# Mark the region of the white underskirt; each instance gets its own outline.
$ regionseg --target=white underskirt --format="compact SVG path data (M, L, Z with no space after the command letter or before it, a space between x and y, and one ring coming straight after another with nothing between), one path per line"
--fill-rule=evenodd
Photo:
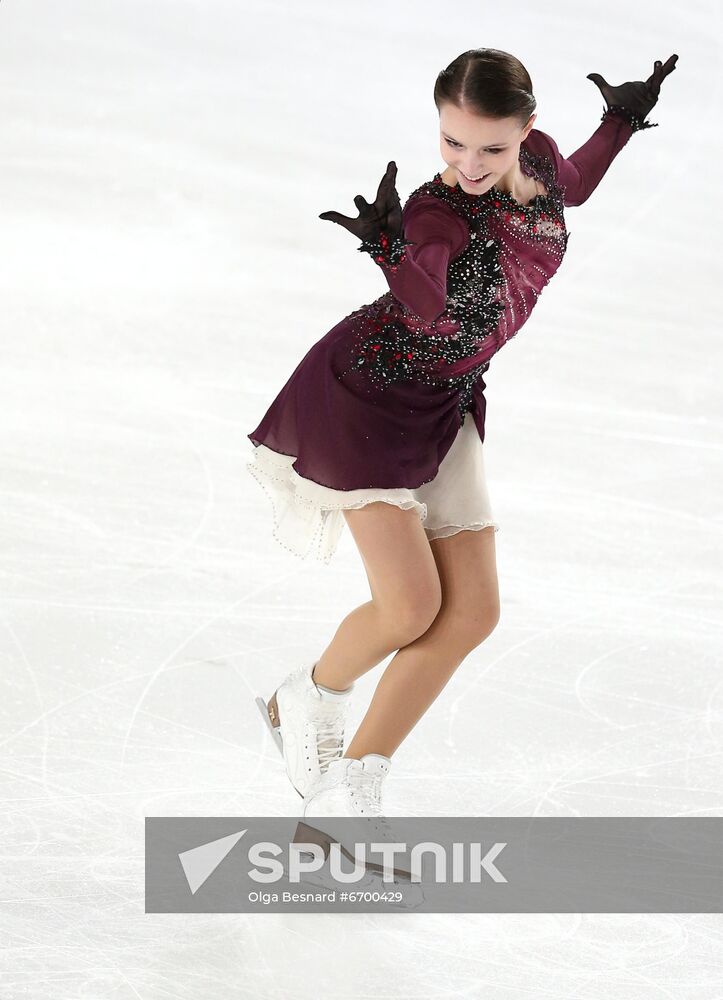
M420 518L428 539L445 537L462 530L479 530L492 526L496 532L500 529L492 514L484 470L483 447L472 414L468 412L455 440L444 458L434 479L416 488L338 490L327 487L300 476L292 467L296 457L280 454L262 444L255 446L247 439L253 454L245 466L262 487L271 501L273 517L272 535L284 548L303 559L310 554L328 564L336 549L345 525L343 510L360 508L372 502L381 501L394 504L403 509L414 509Z

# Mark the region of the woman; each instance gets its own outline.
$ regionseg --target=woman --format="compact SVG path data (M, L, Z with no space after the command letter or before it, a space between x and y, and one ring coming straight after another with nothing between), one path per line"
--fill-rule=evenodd
M663 79L676 68L677 54L656 63L649 79L613 87L598 74L588 74L608 103L598 128L584 145L565 160L552 137L534 127L536 102L527 70L514 56L492 48L465 51L438 75L433 94L440 118L440 150L448 168L410 194L403 211L395 188L396 164L390 161L372 205L356 196L357 219L326 211L319 217L337 223L357 237L382 270L390 290L343 319L308 351L249 438L255 450L248 467L272 499L275 538L303 558L317 539L315 554L328 563L346 522L367 572L372 599L347 615L320 659L292 671L268 703L256 699L283 755L290 780L304 800L304 816L382 815L381 787L396 749L435 699L464 658L490 634L500 617L493 520L484 474L485 373L494 354L519 330L565 255L568 238L563 208L584 203L634 131L655 126L644 119L656 103ZM344 725L355 680L396 650L357 732L344 754Z

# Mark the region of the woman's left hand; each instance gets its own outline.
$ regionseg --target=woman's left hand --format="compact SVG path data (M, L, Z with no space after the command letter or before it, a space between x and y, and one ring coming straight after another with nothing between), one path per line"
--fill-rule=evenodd
M608 106L619 105L644 118L657 103L661 84L665 78L674 71L678 56L674 54L668 58L664 64L659 60L655 60L653 74L645 81L626 82L617 86L611 86L599 73L589 73L586 78L592 80L599 88Z

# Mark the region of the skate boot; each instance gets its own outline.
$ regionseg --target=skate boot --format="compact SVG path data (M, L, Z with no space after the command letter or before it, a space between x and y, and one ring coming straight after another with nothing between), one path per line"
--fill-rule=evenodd
M290 673L267 703L259 696L256 702L284 760L288 777L298 794L303 798L313 783L322 777L331 762L343 755L344 728L354 685L343 691L335 691L316 685L312 679L315 662L303 666Z
M369 753L358 759L341 756L330 764L324 776L309 791L304 802L304 816L382 817L382 783L391 768L391 759L381 754Z
M385 841L394 842L394 835L382 811L382 784L391 767L391 759L381 754L369 753L359 759L344 757L331 761L326 771L310 789L304 801L303 821L299 823L298 838L322 846L327 860L334 840L338 843L343 854L353 862L357 842ZM410 880L410 873L405 864L398 862L394 870L395 878ZM383 864L366 858L367 871L378 874L383 871Z

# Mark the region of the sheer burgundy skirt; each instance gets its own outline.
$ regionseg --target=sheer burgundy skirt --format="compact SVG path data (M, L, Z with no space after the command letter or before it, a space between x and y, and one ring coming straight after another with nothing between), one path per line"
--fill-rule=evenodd
M256 446L246 468L263 488L271 503L273 521L272 536L289 551L302 558L310 555L328 564L336 550L345 525L343 510L363 507L370 502L381 501L417 511L428 539L445 537L462 530L480 530L491 526L495 532L500 528L493 515L485 474L484 449L471 413L467 413L462 427L432 480L416 488L365 488L348 491L335 490L301 477L293 468L294 457L280 454L263 445Z
M277 396L255 430L247 436L254 450L245 466L263 488L272 504L274 538L301 559L311 554L327 564L335 552L345 524L343 512L379 500L417 511L427 536L432 540L463 530L500 529L492 514L484 467L484 382L481 376L462 388L407 379L383 385L373 382L366 370L355 370L349 363L355 332L352 313L309 349Z

